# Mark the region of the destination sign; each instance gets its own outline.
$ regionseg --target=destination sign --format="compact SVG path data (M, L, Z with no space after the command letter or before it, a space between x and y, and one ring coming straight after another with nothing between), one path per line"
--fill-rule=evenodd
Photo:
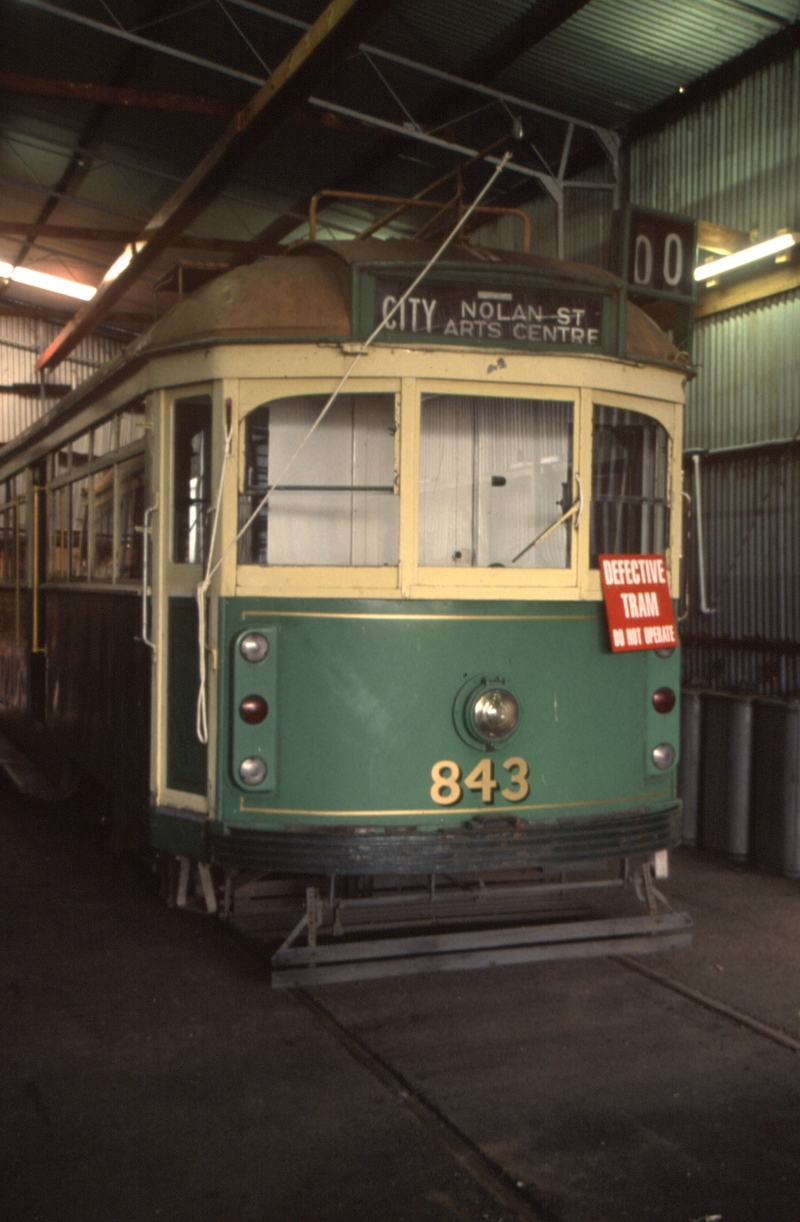
M492 341L511 344L598 348L602 347L602 296L597 294L529 288L497 289L424 284L391 315L392 311L408 287L407 283L379 278L375 282L375 325L386 319L380 338L387 338L390 334L445 339Z

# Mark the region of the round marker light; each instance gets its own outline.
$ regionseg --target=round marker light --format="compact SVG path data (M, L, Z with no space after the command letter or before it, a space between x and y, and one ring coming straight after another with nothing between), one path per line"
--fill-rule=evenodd
M269 651L269 643L266 637L259 633L254 632L246 635L240 642L240 651L242 655L248 662L255 663L263 661L266 657Z
M675 692L670 688L665 686L656 690L652 697L653 706L658 713L666 714L672 711L675 706L676 700Z
M655 747L652 752L652 760L655 767L660 770L666 770L672 767L675 762L676 755L674 747L670 744L666 743L662 743Z
M239 765L239 775L244 784L251 786L255 786L261 784L266 779L267 773L267 765L260 757L248 757Z
M502 741L511 735L516 728L519 720L519 706L515 697L505 689L493 688L482 692L475 700L471 709L471 718L475 731L484 739L491 742Z
M675 647L668 647L658 648L653 651L657 657L666 659L672 656L675 651Z
M250 695L242 700L239 707L239 712L241 717L247 724L254 725L260 724L267 717L268 711L268 706L266 701L261 695Z

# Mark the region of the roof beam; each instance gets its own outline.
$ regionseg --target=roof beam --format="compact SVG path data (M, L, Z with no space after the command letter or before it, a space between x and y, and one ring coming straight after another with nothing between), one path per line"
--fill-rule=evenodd
M481 83L487 83L495 79L507 68L534 46L540 42L587 4L590 0L537 0L484 47L463 70L463 76Z
M523 109L597 132L606 132L605 128L584 119L570 115L477 82L471 81L444 70L362 42L358 48L374 57L406 67L436 79L442 80ZM30 6L71 21L114 38L130 41L147 48L232 78L259 86L263 84L263 79L216 62L98 21L59 7L46 0L21 0ZM229 3L298 28L310 28L309 24L245 0L228 0ZM324 108L326 104L320 98L313 98L314 102Z
M88 335L139 276L188 226L217 197L236 174L254 147L272 133L293 109L304 102L312 88L357 46L362 36L392 8L396 0L332 0L314 24L302 37L245 107L233 117L218 140L181 187L163 205L142 232L106 274L95 296L82 308L42 354L36 369L54 368Z
M625 143L629 144L635 140L654 134L675 123L707 102L712 101L747 77L772 64L788 58L800 47L800 21L795 21L767 37L746 51L684 86L678 91L633 119L625 128Z
M98 243L110 243L117 246L134 242L139 236L139 231L65 225L30 223L0 219L0 235L58 238L64 240ZM254 251L254 241L184 235L175 238L171 245L177 248L240 254Z
M101 103L93 103L82 127L78 139L78 148L74 149L58 181L53 187L38 213L37 223L46 223L58 205L59 201L82 175L87 172L91 162L79 149L92 145L99 135L108 108ZM124 85L134 65L136 54L129 46L117 66L114 75L114 84ZM14 264L19 267L24 263L34 242L30 237L26 237L17 253ZM158 7L158 0L153 0L148 16ZM5 295L7 285L0 289L0 296Z
M22 95L39 96L49 96L128 107L192 113L230 118L235 108L220 102L200 97L67 80L34 77L15 73L0 72L0 91Z

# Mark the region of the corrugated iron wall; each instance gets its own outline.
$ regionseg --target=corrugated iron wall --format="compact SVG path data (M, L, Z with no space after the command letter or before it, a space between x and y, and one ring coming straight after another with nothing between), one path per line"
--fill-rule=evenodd
M693 358L699 374L688 390L686 448L713 448L792 438L800 425L800 290L700 320L695 329Z
M699 374L687 389L686 447L711 450L781 441L781 445L711 455L702 459L703 509L708 595L714 614L700 613L696 537L689 547L690 613L682 625L685 681L707 689L788 698L800 697L800 445L788 443L800 430L800 290L698 320L692 357ZM760 237L771 237L779 228L800 228L800 52L758 73L665 131L639 141L630 149L630 193L632 202L681 213L746 232L758 227Z
M57 324L38 319L0 314L0 385L29 384L38 382L39 378L35 371L35 364L39 355L60 329ZM92 335L81 343L47 380L74 388L122 350L123 345L117 341ZM0 392L0 444L13 439L58 401L53 398L30 397L26 395Z
M681 213L746 232L756 227L763 238L773 236L778 228L800 228L800 57L799 53L756 74L665 131L637 142L630 150L630 194L632 202ZM800 293L786 294L698 321L695 333L694 357L700 376L689 386L687 408L687 446L715 447L792 437L800 422Z
M696 523L689 523L690 545L686 553L690 571L689 614L681 626L686 680L707 689L782 697L800 697L800 442L713 455L701 460L701 473L707 592L711 614L700 611ZM691 476L686 481L696 505L696 487Z

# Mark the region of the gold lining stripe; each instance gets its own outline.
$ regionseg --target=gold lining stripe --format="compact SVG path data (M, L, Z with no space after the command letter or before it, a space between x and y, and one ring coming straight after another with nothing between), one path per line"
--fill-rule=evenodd
M334 811L252 807L244 805L244 797L240 796L240 812L339 818L350 817L373 818L373 817L441 815L452 808L437 807L428 809L385 810L381 811L367 810ZM607 805L619 802L650 800L668 796L670 790L666 789L654 793L640 794L618 798L589 800L554 804L519 805L509 804L502 807L461 808L472 815L490 812L512 815L516 811L554 810L578 807Z
M463 615L441 614L364 613L301 611L275 610L251 611L244 610L241 614L243 620L251 617L265 619L277 617L385 620L482 621L596 620L598 616L592 615Z

